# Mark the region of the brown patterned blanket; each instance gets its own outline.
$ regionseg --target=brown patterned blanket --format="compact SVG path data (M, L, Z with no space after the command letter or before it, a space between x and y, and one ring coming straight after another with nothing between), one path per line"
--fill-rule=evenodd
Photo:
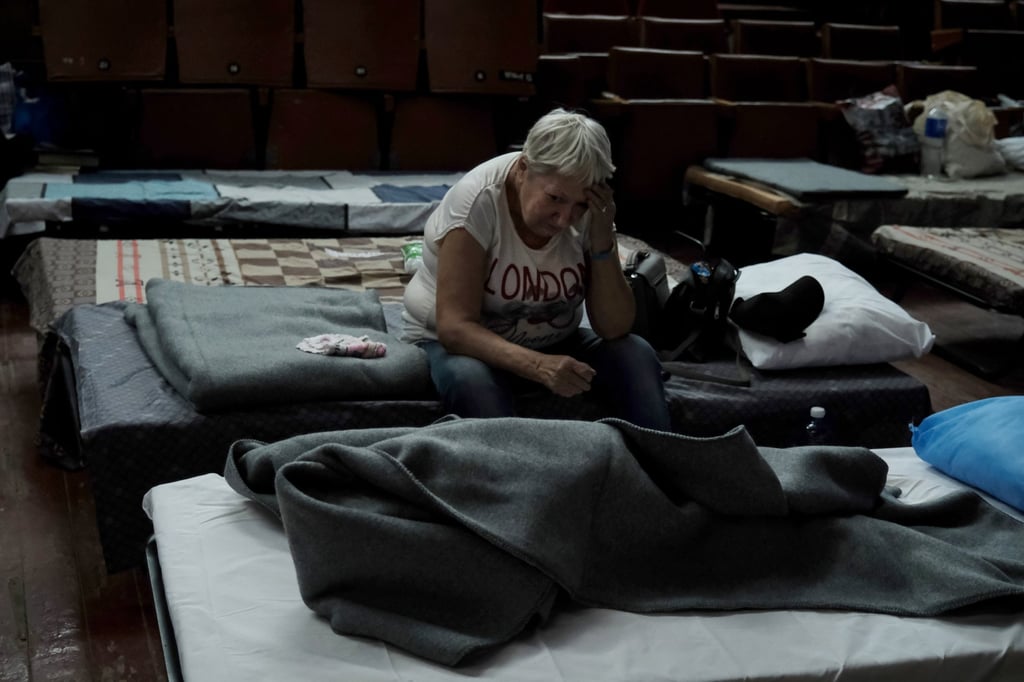
M396 237L354 237L334 239L136 239L85 240L41 238L29 244L13 271L29 303L32 327L44 334L55 319L72 306L121 300L145 302L144 283L152 278L206 285L323 286L354 290L376 289L382 302L399 301L411 274L406 273L401 247L420 238L413 236Z

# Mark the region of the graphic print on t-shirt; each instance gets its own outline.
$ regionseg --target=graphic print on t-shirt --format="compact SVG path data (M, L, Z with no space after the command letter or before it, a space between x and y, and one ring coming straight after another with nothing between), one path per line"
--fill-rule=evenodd
M579 261L575 267L563 267L556 272L521 263L502 261L496 257L492 262L485 285L485 297L489 299L482 318L484 326L510 341L532 348L542 347L561 340L578 325L581 304L585 295L584 265Z

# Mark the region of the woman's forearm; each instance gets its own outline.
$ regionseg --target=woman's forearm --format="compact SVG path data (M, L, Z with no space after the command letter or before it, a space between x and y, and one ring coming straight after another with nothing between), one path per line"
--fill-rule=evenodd
M470 356L478 359L493 367L505 370L532 381L542 381L539 371L544 354L508 341L476 321L462 320L438 324L438 339L449 353Z
M618 338L630 332L635 318L635 300L631 289L622 272L617 252L614 248L610 257L599 260L590 260L590 278L587 299L587 310L591 325L595 332L603 338Z

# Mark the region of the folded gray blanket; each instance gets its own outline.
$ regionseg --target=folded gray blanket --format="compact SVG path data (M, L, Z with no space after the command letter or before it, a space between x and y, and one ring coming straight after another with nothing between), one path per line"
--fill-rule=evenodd
M336 289L296 287L210 287L152 278L146 285L147 304L130 304L125 311L125 319L136 328L143 349L166 380L200 412L251 406L325 400L365 400L430 396L432 387L424 351L387 333L383 311L375 291L354 292ZM302 339L328 333L363 335L387 345L386 356L372 359L312 354L295 348Z
M617 420L594 422L513 419L448 420L423 428L368 429L306 435L271 444L240 440L231 449L224 476L233 489L273 510L283 521L304 601L339 633L376 637L443 664L455 664L472 652L509 640L535 619L545 617L561 590L581 604L641 612L693 609L839 609L909 615L932 615L1024 592L1024 526L967 491L921 505L904 505L885 486L887 464L862 448L757 448L742 427L718 438L700 439L642 429Z

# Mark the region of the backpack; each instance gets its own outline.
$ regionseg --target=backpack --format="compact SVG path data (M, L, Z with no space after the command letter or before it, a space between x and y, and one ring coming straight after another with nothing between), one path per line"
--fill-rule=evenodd
M735 292L735 285L741 272L727 261L720 258L706 258L694 262L686 269L683 278L671 291L662 309L660 333L654 344L663 362L684 359L703 361L711 354L725 346L725 337L728 326L728 316Z

